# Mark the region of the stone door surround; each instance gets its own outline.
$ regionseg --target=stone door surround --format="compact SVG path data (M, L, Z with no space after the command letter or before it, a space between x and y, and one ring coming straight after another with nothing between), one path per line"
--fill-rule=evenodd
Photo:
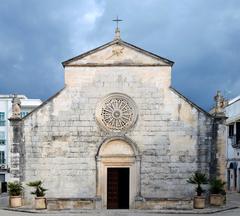
M129 168L130 173L129 174L129 208L135 208L135 198L140 192L140 159L139 152L135 144L129 139L125 137L114 137L104 141L99 147L98 152L96 156L97 174L96 178L97 186L96 191L99 202L95 207L100 208L107 209L107 168Z

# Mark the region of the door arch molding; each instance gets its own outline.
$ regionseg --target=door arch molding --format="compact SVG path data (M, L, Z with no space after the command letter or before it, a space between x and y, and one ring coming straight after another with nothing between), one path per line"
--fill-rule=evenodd
M125 136L115 136L113 137L109 137L104 139L99 146L97 151L96 158L101 157L100 151L102 148L103 147L108 143L112 141L119 140L123 141L129 144L133 150L134 152L134 156L136 157L140 156L140 152L139 149L135 143L135 142L131 141L133 140Z

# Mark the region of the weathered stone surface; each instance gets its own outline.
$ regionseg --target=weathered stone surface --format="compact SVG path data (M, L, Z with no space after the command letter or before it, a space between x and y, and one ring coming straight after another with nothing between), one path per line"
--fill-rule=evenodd
M132 64L141 62L144 66L113 66L99 67L87 66L88 59L96 63L105 63L102 59L109 58L109 50L103 51L71 64L76 66L65 66L65 88L39 108L24 119L22 129L23 135L21 143L24 150L22 169L25 182L41 179L48 190L46 196L56 198L87 198L92 199L97 196L104 200L105 193L98 180L104 172L99 172L102 163L121 163L113 158L120 157L116 151L110 159L98 163L95 158L106 139L121 137L127 143L131 140L136 160L132 160L128 154L125 163L131 167L135 179L132 184L136 183L136 190L131 191L133 197L138 196L151 200L152 198L165 199L164 201L149 201L146 208L167 208L165 207L177 208L181 205L187 208L192 205L192 201L185 200L194 194L194 188L185 182L194 171L199 170L209 174L209 165L211 158L210 152L212 141L212 117L194 105L181 95L171 88L171 66L155 59L149 62L150 57L133 49L125 48L119 61L116 56L111 60L112 64L118 64L121 59L131 59ZM120 132L116 133L102 130L97 123L95 117L96 106L106 95L117 92L128 95L136 103L138 110L138 118L134 126L127 131L125 135ZM65 208L65 206L82 207L82 202L74 204L63 201L54 201L49 208ZM25 197L30 200L29 189L26 189ZM150 66L145 63L159 63L159 66ZM133 200L129 208L136 207ZM177 201L166 201L171 198L177 198ZM87 207L93 207L92 203L87 203ZM127 151L131 152L130 148L124 147ZM77 66L80 62L83 66ZM105 204L101 203L104 209Z

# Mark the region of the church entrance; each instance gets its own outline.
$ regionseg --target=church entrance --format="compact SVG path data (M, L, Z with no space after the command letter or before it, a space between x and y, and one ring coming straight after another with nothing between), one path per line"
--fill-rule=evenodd
M114 137L107 140L101 144L98 151L96 156L97 180L96 195L99 199L96 203L96 208L111 209L131 209L135 207L135 199L136 195L140 193L140 159L137 148L129 139L120 137Z
M107 209L129 209L129 168L107 168Z

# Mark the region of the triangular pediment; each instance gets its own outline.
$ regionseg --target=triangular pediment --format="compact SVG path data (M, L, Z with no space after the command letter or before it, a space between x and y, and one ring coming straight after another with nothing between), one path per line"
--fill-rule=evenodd
M92 50L82 54L64 62L63 61L63 66L121 66L139 66L143 65L152 66L172 66L174 62L144 50L133 45L118 39Z

